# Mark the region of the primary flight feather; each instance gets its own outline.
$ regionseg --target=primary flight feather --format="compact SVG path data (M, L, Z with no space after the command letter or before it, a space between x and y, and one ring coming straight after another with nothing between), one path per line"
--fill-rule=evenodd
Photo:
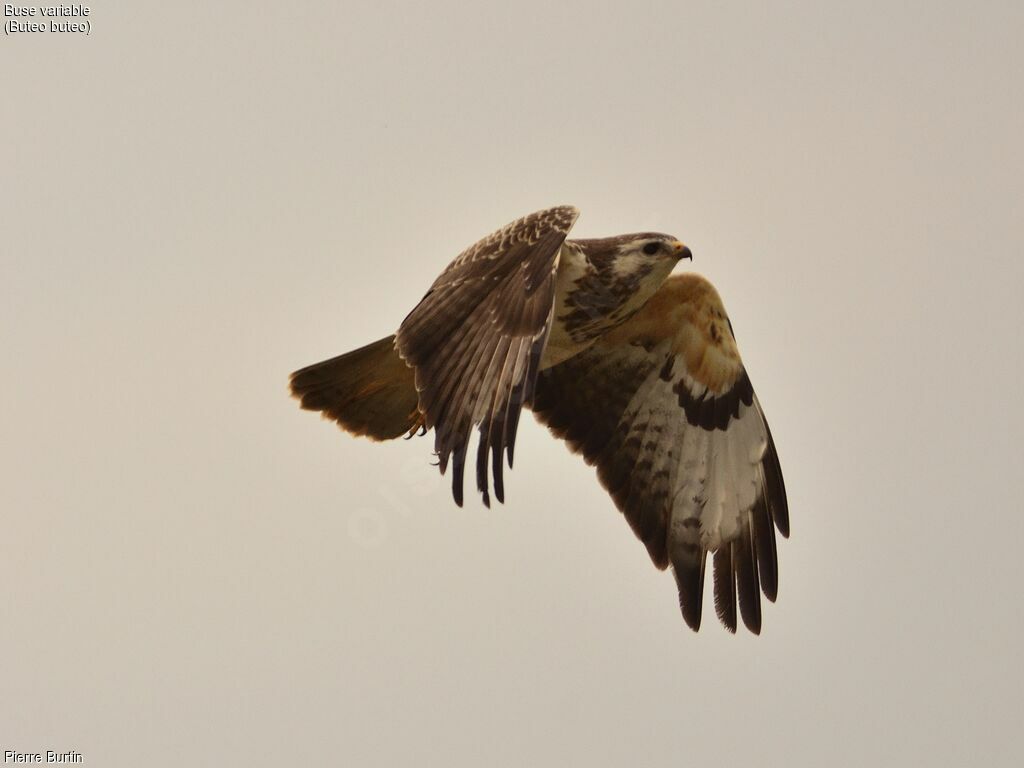
M695 630L700 627L707 555L712 555L716 615L731 632L737 628L737 612L752 633L761 631L761 593L774 602L778 584L775 530L788 537L788 509L782 475L770 431L741 360L723 303L712 285L696 274L669 275L679 260L691 258L689 249L674 237L653 232L582 241L566 239L579 211L563 205L520 218L464 250L440 275L394 335L291 374L291 391L305 409L321 411L351 433L381 440L432 430L441 473L451 467L454 500L462 505L464 474L473 430L477 431L475 482L485 504L504 499L503 463L512 466L519 415L524 406L597 470L599 478L659 568L673 566L683 618Z

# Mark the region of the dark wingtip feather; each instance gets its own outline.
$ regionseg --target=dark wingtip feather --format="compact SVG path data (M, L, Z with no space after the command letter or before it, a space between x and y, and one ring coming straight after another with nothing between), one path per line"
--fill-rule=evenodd
M695 633L700 628L702 616L702 599L706 552L702 551L698 565L674 563L674 569L679 595L680 608L685 622Z
M762 496L757 501L751 513L751 523L753 527L753 537L756 553L761 589L768 600L772 602L776 601L778 586L778 566L776 542L770 514L765 500Z
M507 405L505 417L502 426L502 443L507 449L508 466L512 470L515 443L520 416L524 402L522 384L512 388ZM525 374L528 383L536 376L539 365L533 365L532 367L528 364ZM535 351L531 349L531 357ZM500 464L496 465L500 470ZM539 345L535 344L535 348Z
M457 506L463 507L463 481L466 447L467 446L463 445L457 447L453 454L452 488L453 498Z
M748 526L744 526L741 537L732 542L732 556L734 564L740 613L746 627L755 635L760 634L762 617L758 576L753 540Z
M788 503L782 471L771 431L762 414L767 437L767 446L762 462L765 474L765 491L770 512L776 526L783 537L788 538L790 534L790 523L788 509Z
M494 445L492 448L492 461L494 480L494 494L499 503L504 503L503 471L502 468L502 452L500 446Z
M487 461L489 452L488 433L481 425L479 432L479 437L476 468L477 484L478 491L480 492L485 506L489 508L490 504L488 484L489 484Z
M716 613L721 622L731 633L735 634L737 627L737 600L735 578L730 546L724 545L714 554L713 565L714 593Z

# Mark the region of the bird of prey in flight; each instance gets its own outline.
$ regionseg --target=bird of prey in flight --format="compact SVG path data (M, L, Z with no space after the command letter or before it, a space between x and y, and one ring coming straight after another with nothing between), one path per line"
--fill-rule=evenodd
M504 500L503 461L511 468L520 410L525 407L590 464L659 569L673 567L684 621L696 631L701 623L705 564L711 553L716 615L734 633L738 612L749 631L760 633L761 593L774 602L778 585L775 529L789 536L788 508L782 474L769 428L737 349L733 330L717 291L707 280L691 272L668 277L678 261L692 257L684 243L666 234L644 233L596 239L566 239L579 211L562 205L520 218L465 249L441 274L394 334L349 353L301 369L291 375L291 390L303 408L321 412L351 434L382 440L432 431L441 474L450 467L455 503L462 505L464 472L472 431L477 430L476 483L484 503Z

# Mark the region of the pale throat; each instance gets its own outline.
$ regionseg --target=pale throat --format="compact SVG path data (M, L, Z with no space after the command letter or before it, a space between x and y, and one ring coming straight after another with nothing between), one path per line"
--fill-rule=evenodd
M550 335L540 366L542 370L557 364L587 349L599 338L632 317L660 287L677 262L671 259L653 259L634 252L621 254L601 268L587 260L579 248L567 242L561 250L557 275L554 318Z

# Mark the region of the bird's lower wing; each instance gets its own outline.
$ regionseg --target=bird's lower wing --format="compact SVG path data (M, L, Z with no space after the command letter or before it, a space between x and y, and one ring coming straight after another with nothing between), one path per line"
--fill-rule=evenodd
M598 470L598 476L659 568L673 565L684 619L696 630L701 620L706 555L713 553L715 605L718 617L733 632L737 626L737 603L745 625L756 634L761 627L761 590L773 602L777 591L777 563L774 528L788 536L788 512L782 476L771 435L736 348L729 322L716 292L702 277L689 275L671 278L638 314L583 353L545 371L539 377L533 410L539 419Z
M420 408L427 427L435 430L435 448L443 474L451 458L453 493L456 502L462 505L465 460L473 427L478 426L477 483L485 504L489 504L488 454L491 458L495 497L503 502L502 460L506 448L510 468L521 407L532 402L540 360L550 330L554 303L554 285L560 248L579 213L575 208L564 206L544 210L519 219L468 248L452 262L402 324L396 335L397 351L414 370Z

